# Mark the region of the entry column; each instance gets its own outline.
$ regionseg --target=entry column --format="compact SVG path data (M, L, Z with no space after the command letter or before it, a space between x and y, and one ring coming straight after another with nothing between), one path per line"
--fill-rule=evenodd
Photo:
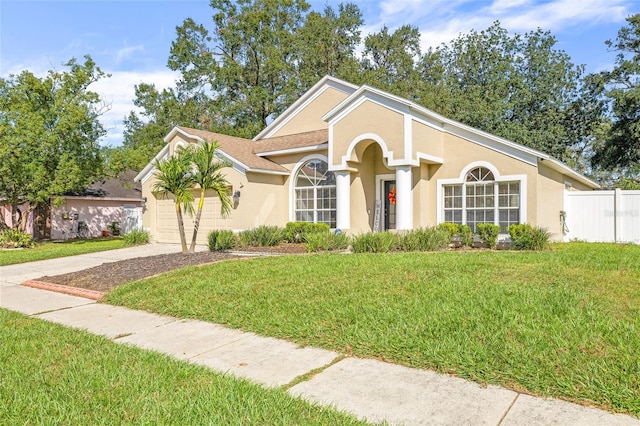
M412 175L411 166L398 166L396 169L396 229L401 230L410 230L413 226L413 219L412 215L413 211L412 182Z
M336 228L344 230L350 229L350 171L335 171L336 185Z

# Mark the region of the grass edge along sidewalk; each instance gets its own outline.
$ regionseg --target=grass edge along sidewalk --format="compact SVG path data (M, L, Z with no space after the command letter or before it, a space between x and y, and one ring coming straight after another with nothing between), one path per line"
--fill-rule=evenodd
M459 252L288 256L219 263L204 267L188 268L115 288L104 300L109 303L181 318L197 319L287 340L300 344L442 372L487 384L495 384L534 395L554 397L640 417L640 305L640 246L629 245L573 243L557 245L547 252Z
M0 404L3 408L1 423L12 424L267 424L280 425L297 424L304 425L329 424L346 425L367 424L328 407L319 406L291 396L284 389L266 388L248 381L217 373L205 367L191 364L154 352L112 342L109 339L5 310L0 308L0 383L3 390L0 394Z
M71 240L56 242L38 242L34 248L26 249L22 249L0 250L0 266L6 266L10 265L50 259L92 253L128 247L121 237L116 238Z

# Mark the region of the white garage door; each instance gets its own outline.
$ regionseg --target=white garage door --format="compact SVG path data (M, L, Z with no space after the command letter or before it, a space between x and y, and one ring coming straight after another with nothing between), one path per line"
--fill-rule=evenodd
M156 213L157 238L158 242L167 243L180 243L175 206L172 199L158 199ZM205 200L198 235L198 244L207 244L207 236L210 231L216 229L232 229L230 219L224 219L220 218L220 205L217 198L208 196ZM193 230L195 215L192 217L183 212L183 218L187 243L190 244Z

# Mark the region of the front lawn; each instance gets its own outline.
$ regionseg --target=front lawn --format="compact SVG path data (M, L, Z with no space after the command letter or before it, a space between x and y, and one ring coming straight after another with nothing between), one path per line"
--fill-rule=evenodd
M34 248L10 250L0 250L0 266L43 260L90 253L127 247L122 238L108 238L106 239L71 240L56 242L45 242L37 243Z
M185 318L194 318L363 357L377 358L418 368L432 369L485 383L498 384L524 392L567 399L640 416L640 246L629 245L573 243L553 246L553 251L537 252L467 251L459 252L290 256L226 262L181 270L116 288L105 300L109 303Z
M0 309L0 408L0 424L15 425L37 424L88 425L158 424L175 425L273 425L364 424L327 407L320 407L291 397L282 389L267 389L243 380L215 373L205 367L188 364L157 353L113 343L108 339Z

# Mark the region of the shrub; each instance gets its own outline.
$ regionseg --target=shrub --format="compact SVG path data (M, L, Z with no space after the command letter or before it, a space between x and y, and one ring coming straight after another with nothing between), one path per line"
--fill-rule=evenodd
M114 222L110 222L112 223L108 225L108 228L113 236L119 236L121 232L120 223L115 221Z
M308 252L328 251L343 250L348 248L350 243L350 239L345 233L319 232L314 232L305 234L305 246Z
M385 253L397 248L398 236L389 232L385 231L386 232L367 233L359 235L353 238L352 243L352 251L355 253L363 253L367 252L376 253Z
M253 229L242 231L239 235L240 243L244 246L275 246L281 243L284 239L284 233L283 229L276 226L268 226L264 225Z
M33 247L34 243L31 235L23 232L18 231L14 229L8 229L0 233L0 247L5 248L28 248Z
M305 241L305 236L309 234L320 233L327 233L330 229L329 225L325 223L297 222L290 222L286 224L284 231L284 239L287 241L292 243Z
M427 228L422 228L410 231L398 237L398 244L400 249L406 251L434 251L441 250L447 247L451 240L451 236L448 231L448 230L443 227L429 227Z
M467 225L445 222L438 225L438 228L447 232L451 241L455 237L459 237L463 245L466 246L471 247L473 243L473 233L470 227Z
M497 245L497 240L500 230L500 226L488 223L482 223L477 225L477 229L479 238L491 249L495 249Z
M540 227L533 227L528 224L509 225L508 230L511 240L511 247L517 250L543 250L548 248L549 244L550 234L547 229Z
M148 231L141 229L134 229L123 236L123 240L125 244L129 246L138 245L149 244L150 236Z
M231 250L237 246L238 242L236 235L230 230L212 230L208 235L208 246L210 251L220 251Z

